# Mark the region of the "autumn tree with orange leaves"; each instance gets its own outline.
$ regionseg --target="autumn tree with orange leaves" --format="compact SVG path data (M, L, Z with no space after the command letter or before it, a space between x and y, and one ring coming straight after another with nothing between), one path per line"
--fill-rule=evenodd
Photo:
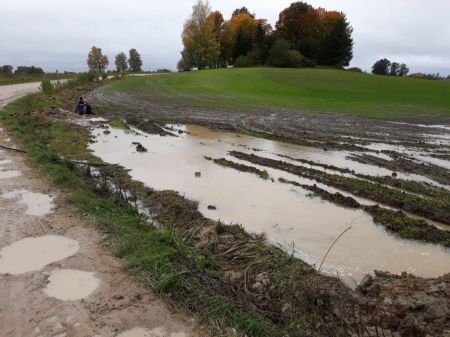
M189 70L193 68L203 69L216 67L220 56L220 46L215 29L221 18L216 18L210 17L212 13L208 1L199 0L193 7L193 11L190 17L186 22L183 29L182 38L184 49L182 52L182 58L178 65L179 70Z
M192 14L185 24L182 36L184 48L179 66L179 70L185 70L223 67L235 64L239 58L238 64L249 66L264 65L302 67L316 65L321 65L342 67L348 65L353 55L353 48L352 29L344 13L314 7L304 2L295 2L280 13L275 29L264 19L258 19L245 7L236 9L229 20L225 21L221 13L217 11L211 12L208 2L199 1L194 5Z

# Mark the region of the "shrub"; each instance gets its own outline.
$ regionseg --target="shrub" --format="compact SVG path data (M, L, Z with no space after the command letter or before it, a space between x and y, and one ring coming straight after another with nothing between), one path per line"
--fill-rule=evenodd
M45 93L46 94L52 94L53 90L53 86L50 80L43 80L40 87L41 91Z
M272 66L279 67L310 67L315 65L313 61L305 57L299 52L291 49L288 40L280 39L275 41L271 49L270 49L267 63Z
M235 67L251 67L252 65L252 63L249 57L241 55L236 60L234 64Z
M347 70L353 72L362 72L362 69L361 69L357 67L350 67L352 68L348 68Z

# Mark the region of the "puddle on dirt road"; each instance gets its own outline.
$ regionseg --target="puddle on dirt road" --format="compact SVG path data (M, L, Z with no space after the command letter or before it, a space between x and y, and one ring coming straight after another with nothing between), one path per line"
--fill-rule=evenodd
M217 132L195 126L187 126L182 128L189 133L177 137L161 137L157 135L138 134L121 129L111 129L111 134L104 134L102 130L94 130L92 134L97 134L99 141L90 145L95 155L110 163L117 163L129 169L131 177L159 190L174 190L191 199L199 201L199 210L207 217L227 223L240 223L250 232L265 233L270 240L294 249L298 256L309 263L317 266L336 237L351 224L352 229L341 238L328 257L322 270L334 274L338 273L348 285L352 285L366 274L376 269L399 273L406 271L425 277L434 277L449 272L450 260L450 250L435 245L400 239L386 232L383 227L374 224L371 217L362 211L343 208L310 196L306 190L262 179L254 175L219 166L207 160L203 156L215 158L228 157L227 152L234 149L250 153L252 148L260 149L257 155L281 159L274 154L286 155L354 169L358 172L369 174L384 174L383 170L369 165L363 165L346 160L343 153L299 146L231 133ZM264 168L275 180L281 177L309 184L314 183L273 169ZM133 142L139 142L149 150L145 153L137 153ZM209 210L208 205L215 205L218 210ZM195 172L201 172L201 177L195 177Z
M78 242L64 237L50 235L33 238L28 238L15 242L10 245L3 248L0 252L0 273L20 274L32 271L38 270L53 262L66 258L75 254L79 248Z
M135 328L124 332L118 335L117 337L185 337L189 336L186 333L182 332L169 333L163 328L158 328L160 327L152 329L151 330L143 328Z
M22 173L21 171L13 170L7 170L5 171L0 171L0 179L9 179L19 177L23 174Z
M19 204L26 206L25 214L38 217L43 216L50 213L54 206L53 201L53 197L45 194L33 192L26 190L16 190L6 193L1 196L2 198L11 199L17 199Z
M6 165L11 163L11 160L3 159L0 160L0 165Z
M69 270L60 270L52 272L48 280L49 282L44 291L48 295L55 298L66 301L73 300L79 300L87 297L93 293L98 287L100 283L99 279L95 277L93 272L88 272L77 270Z

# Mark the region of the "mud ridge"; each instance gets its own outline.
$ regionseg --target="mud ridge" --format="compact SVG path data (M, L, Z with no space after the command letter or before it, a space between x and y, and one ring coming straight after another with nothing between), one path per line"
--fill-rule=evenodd
M248 161L256 164L281 170L302 177L312 179L324 184L352 193L352 194L407 211L430 219L442 222L446 224L450 224L450 203L445 200L429 200L410 194L392 189L385 186L359 179L330 174L317 170L295 165L285 162L262 157L237 151L230 151L230 155L238 159Z

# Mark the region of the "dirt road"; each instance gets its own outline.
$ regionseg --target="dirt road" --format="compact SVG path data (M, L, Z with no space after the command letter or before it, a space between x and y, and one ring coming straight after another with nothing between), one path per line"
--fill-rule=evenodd
M27 161L26 155L0 149L0 337L53 336L63 337L161 336L174 337L191 336L195 321L183 313L173 311L153 294L123 272L121 261L112 257L101 247L102 235L88 223L86 219L73 209L62 192L51 187ZM37 91L39 86L35 83L0 87L0 105L27 93ZM0 124L0 145L14 146L10 136Z

